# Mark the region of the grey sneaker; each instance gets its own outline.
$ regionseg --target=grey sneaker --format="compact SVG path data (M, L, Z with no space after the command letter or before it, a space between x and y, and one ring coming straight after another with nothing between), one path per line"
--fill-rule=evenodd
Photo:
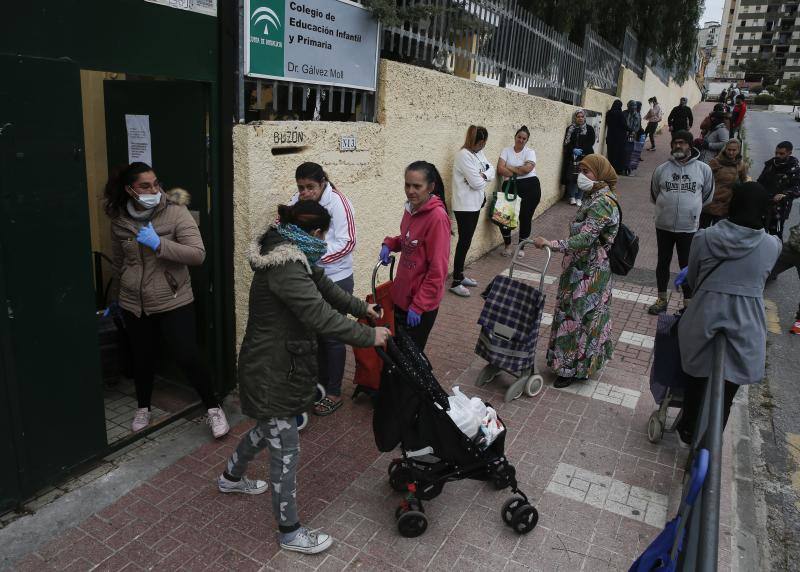
M256 495L266 492L268 488L268 483L261 480L251 480L246 477L242 477L238 482L228 480L221 474L218 479L218 488L221 493L238 493Z
M303 526L298 532L294 539L288 542L281 541L280 546L287 550L299 552L307 554L316 554L327 550L332 544L332 538L330 535L316 531L310 531Z
M468 287L477 287L478 285L477 281L471 278L465 277L464 277L461 282L462 285Z
M471 295L469 290L462 284L452 287L448 290L452 293L458 296L464 297L468 297Z

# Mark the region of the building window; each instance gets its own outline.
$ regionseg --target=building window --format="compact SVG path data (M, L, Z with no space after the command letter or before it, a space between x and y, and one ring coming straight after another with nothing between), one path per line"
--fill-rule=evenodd
M754 47L750 46L748 48L748 53L749 53L753 52L753 48Z
M746 22L747 21L743 20L741 22L741 27L746 27Z
M738 39L743 39L744 34L743 33L739 33L738 35Z

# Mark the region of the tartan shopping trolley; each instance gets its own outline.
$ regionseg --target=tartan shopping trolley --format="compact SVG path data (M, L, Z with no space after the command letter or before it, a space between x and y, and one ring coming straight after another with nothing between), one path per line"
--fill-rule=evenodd
M476 354L488 362L476 379L476 385L480 387L487 384L504 371L515 377L515 381L506 389L505 402L509 402L522 396L523 392L532 397L538 394L544 385L535 363L535 352L545 299L544 289L546 273L553 254L549 248L545 248L546 260L541 270L520 261L518 255L521 248L527 244L533 245L533 241L526 239L520 241L508 270L508 277L502 274L495 277L483 293L485 301L479 320L481 330L475 350ZM519 272L513 277L518 266L539 275L538 289L533 285L522 280L524 274ZM526 278L535 280L535 276L524 273Z

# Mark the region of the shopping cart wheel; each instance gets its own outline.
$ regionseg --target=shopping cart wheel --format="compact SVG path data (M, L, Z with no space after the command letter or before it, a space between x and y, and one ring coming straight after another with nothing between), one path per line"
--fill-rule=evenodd
M647 432L648 440L652 443L658 443L662 439L664 431L664 426L659 417L659 411L654 411L650 416L648 421Z
M481 371L478 376L475 382L475 386L481 387L491 382L500 372L500 368L495 366L491 364L487 364Z
M309 421L309 417L308 413L303 413L296 416L297 423L297 427L298 431L305 429Z
M503 505L501 509L501 515L505 524L511 526L514 513L519 507L526 503L525 499L522 496L516 495L509 498Z
M316 385L316 389L317 393L316 394L315 401L319 401L323 399L328 395L324 386L318 383Z
M523 395L527 383L525 379L520 379L522 380L517 380L508 387L505 394L504 401L507 403L517 399Z
M533 397L540 393L543 387L543 379L541 375L536 374L529 377L526 383L525 388L525 392L529 397Z
M539 518L538 511L532 506L526 503L518 507L513 513L511 521L511 526L518 534L526 534L535 528Z
M410 511L402 514L399 518L397 524L399 532L403 537L410 538L414 538L423 534L427 528L427 518L423 513L416 511Z

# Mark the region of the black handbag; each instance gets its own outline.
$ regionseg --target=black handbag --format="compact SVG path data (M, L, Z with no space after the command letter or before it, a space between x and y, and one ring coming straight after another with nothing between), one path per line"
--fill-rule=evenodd
M608 197L618 208L620 215L620 219L617 234L608 251L609 262L612 273L623 276L627 275L634 266L639 249L639 240L637 235L622 222L622 212L617 201Z

